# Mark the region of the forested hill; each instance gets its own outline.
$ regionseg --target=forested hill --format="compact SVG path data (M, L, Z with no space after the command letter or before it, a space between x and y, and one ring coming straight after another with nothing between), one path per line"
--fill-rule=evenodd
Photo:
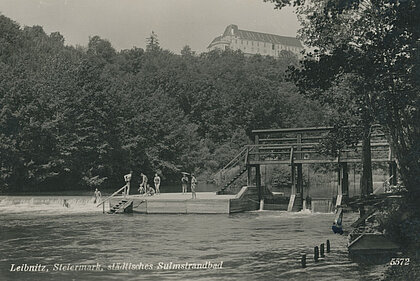
M88 47L65 46L63 35L56 33L46 34L40 26L22 27L6 17L0 16L0 191L27 191L73 189L100 187L120 187L123 183L122 176L132 169L136 175L144 171L149 177L158 170L166 181L178 179L180 171L194 171L200 174L211 174L228 161L249 139L251 129L259 128L309 126L322 124L324 114L317 104L304 99L290 82L285 81L285 72L290 64L297 64L296 58L286 51L280 59L259 56L247 57L237 51L213 52L196 55L186 46L179 55L160 48L157 40L149 40L146 50L138 48L116 51L108 41L95 36L90 38Z

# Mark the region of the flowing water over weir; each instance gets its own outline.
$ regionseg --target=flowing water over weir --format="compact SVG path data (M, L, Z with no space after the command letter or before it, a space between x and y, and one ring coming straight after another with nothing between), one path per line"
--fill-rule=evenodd
M102 208L97 208L94 203L94 199L90 196L38 196L40 197L32 196L0 196L0 213L16 214L23 213L32 213L37 212L44 215L51 214L66 214L75 213L98 212L102 212ZM109 207L106 203L106 211Z
M366 266L353 263L347 256L347 237L332 234L330 225L335 215L330 213L312 213L308 210L295 213L279 211L258 211L234 214L194 215L112 215L102 214L102 208L97 208L90 196L0 196L0 280L189 280L378 280L383 270L382 266ZM102 271L53 271L55 264L96 264L101 264ZM221 269L167 269L170 263L223 263ZM331 253L326 254L326 258L315 264L312 259L313 247L325 242L328 238L331 242ZM45 265L49 272L10 272L11 264ZM115 269L117 264L152 264L154 269ZM302 269L300 265L300 253L307 253L307 268ZM344 227L347 227L355 220L356 214L345 216ZM157 268L161 262L164 268Z

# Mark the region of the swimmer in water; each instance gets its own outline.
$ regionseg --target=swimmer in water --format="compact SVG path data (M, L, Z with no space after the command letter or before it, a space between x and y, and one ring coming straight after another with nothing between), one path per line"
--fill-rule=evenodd
M63 199L63 206L67 208L71 207L70 206L68 202L67 203L67 199Z

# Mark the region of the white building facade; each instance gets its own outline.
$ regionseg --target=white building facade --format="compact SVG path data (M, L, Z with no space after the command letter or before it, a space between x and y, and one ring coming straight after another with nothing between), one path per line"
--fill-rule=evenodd
M244 30L240 30L237 25L232 24L227 27L222 35L215 38L207 48L209 52L216 49L227 50L225 49L240 50L247 55L253 55L257 54L278 57L281 51L289 51L299 56L300 53L303 49L301 42L296 38L277 35Z

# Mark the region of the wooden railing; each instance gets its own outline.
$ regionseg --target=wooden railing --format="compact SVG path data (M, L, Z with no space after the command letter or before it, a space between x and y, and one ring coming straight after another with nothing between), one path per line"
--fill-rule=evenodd
M103 207L103 213L105 213L105 202L109 201L112 198L121 192L125 198L127 194L128 185L127 184L125 185L116 191L114 193L103 200L98 204L97 205L98 208L101 204Z
M225 177L225 173L229 170L235 166L240 165L241 160L243 159L245 165L248 158L249 148L250 147L246 146L230 161L220 170L212 177L216 180L216 183L220 186L222 185Z

